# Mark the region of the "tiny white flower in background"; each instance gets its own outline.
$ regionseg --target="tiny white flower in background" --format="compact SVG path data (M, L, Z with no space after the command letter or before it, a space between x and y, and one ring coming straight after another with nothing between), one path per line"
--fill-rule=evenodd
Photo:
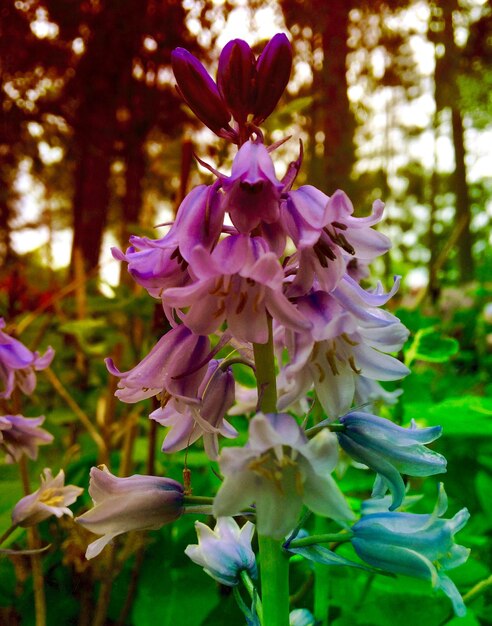
M41 486L37 491L22 498L16 505L12 513L12 520L14 524L25 527L35 525L53 515L60 517L64 515L74 516L72 512L67 505L73 504L79 495L83 492L82 488L72 485L64 485L65 475L62 469L54 479L50 469L44 469L44 476L41 474Z
M342 493L330 474L335 468L338 458L338 446L336 436L325 429L309 441L303 431L292 416L283 413L266 415L259 413L250 421L248 445L242 448L224 448L219 459L220 468L225 478L214 500L214 513L217 517L235 515L255 502L257 517L257 527L259 534L282 540L297 523L303 504L317 514L339 520L353 519L353 514L346 502Z
M241 529L232 517L221 517L213 530L201 522L196 522L195 526L198 537L198 545L189 545L184 553L197 564L203 567L205 572L220 583L229 586L234 586L239 583L241 571L245 570L251 578L256 578L257 572L255 555L251 547L251 543L255 528L251 522L246 522Z

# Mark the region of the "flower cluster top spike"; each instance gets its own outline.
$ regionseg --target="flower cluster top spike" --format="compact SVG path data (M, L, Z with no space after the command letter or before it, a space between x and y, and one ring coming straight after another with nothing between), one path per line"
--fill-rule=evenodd
M292 48L285 34L277 34L268 43L257 59L249 45L241 39L233 39L222 50L219 60L216 83L212 78L200 61L185 49L177 47L172 54L172 65L179 93L198 118L216 134L240 145L254 133L258 133L258 127L274 110L288 83L292 66ZM232 128L230 124L231 117L235 120L236 126Z

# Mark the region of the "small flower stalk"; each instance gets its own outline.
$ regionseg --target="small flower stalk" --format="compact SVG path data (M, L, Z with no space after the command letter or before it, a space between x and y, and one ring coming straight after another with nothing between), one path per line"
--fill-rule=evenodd
M415 497L403 476L423 478L446 472L446 459L431 447L441 434L441 427L401 426L374 414L376 404L396 405L401 389L386 390L385 381L400 381L410 370L396 357L410 334L398 318L385 309L400 287L400 276L387 291L378 282L371 287L370 263L388 251L392 242L376 228L384 218L384 202L376 200L366 217L361 217L344 190L332 189L329 196L312 185L295 183L302 164L302 146L284 169L275 158L275 149L288 138L269 144L259 126L273 113L288 83L292 65L292 49L286 34L277 34L257 56L245 41L235 38L220 53L216 81L193 54L179 47L171 57L178 90L190 110L216 135L238 147L227 172L199 160L213 175L212 183L197 185L181 202L173 224L158 238L132 236L127 251L113 249L113 256L127 265L128 272L161 306L169 326L142 361L123 371L107 358L107 369L119 379L116 395L125 404L157 398L149 417L165 429L162 450L166 454L183 452L185 460L192 445L202 447L220 481L216 494L194 495L185 464L185 486L165 477L136 475L125 478L115 476L105 467L92 469L89 490L95 506L75 521L101 537L88 545L87 558L95 558L114 537L133 530L157 529L204 507L217 519L214 529L197 520L198 544L188 546L185 553L219 583L231 587L249 625L282 626L318 623L326 618L301 608L289 613L289 548L307 513L323 518L331 532L297 540L297 556L315 561L317 578L321 564L371 569L328 550L322 543L346 541L365 563L377 569L426 579L449 596L458 615L465 613L462 598L446 572L467 560L468 550L453 541L469 516L465 508L447 521L442 500L433 514L415 514L398 511ZM340 479L339 453L376 474L369 514L358 493L346 492ZM256 378L256 390L243 388L236 380L236 364L250 368ZM255 527L258 539L260 588L256 588L256 557L251 543ZM5 395L10 393L17 378L5 372ZM250 609L240 594L241 582L252 601ZM23 353L27 369L41 365ZM14 426L0 426L5 440ZM316 578L316 594L327 594Z

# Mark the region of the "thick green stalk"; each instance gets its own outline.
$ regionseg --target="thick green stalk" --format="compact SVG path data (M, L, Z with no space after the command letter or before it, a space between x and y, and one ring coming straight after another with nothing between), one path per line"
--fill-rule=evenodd
M283 541L274 539L270 537L258 535L260 561L262 600L263 622L264 626L289 626L289 560L282 548Z
M289 622L289 560L282 548L283 541L262 535L258 535L260 561L263 622L264 626L288 626ZM277 401L275 362L273 347L272 320L268 318L269 332L268 342L264 344L253 344L258 394L258 409L265 413L276 413Z
M257 386L258 390L258 409L265 413L272 413L276 412L277 404L277 396L275 366L275 360L273 348L272 321L270 316L268 320L269 330L269 335L268 342L264 344L253 344L256 375Z

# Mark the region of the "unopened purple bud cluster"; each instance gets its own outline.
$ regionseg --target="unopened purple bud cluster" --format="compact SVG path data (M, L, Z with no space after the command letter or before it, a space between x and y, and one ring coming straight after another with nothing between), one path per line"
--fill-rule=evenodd
M236 143L242 143L245 138L272 113L288 83L292 65L292 49L285 34L277 34L268 43L257 59L249 45L241 39L234 39L225 46L220 56L216 83L211 77L201 63L193 55L183 48L177 48L172 55L172 64L179 92L185 101L199 119L215 133ZM238 129L230 126L231 115L238 124Z

